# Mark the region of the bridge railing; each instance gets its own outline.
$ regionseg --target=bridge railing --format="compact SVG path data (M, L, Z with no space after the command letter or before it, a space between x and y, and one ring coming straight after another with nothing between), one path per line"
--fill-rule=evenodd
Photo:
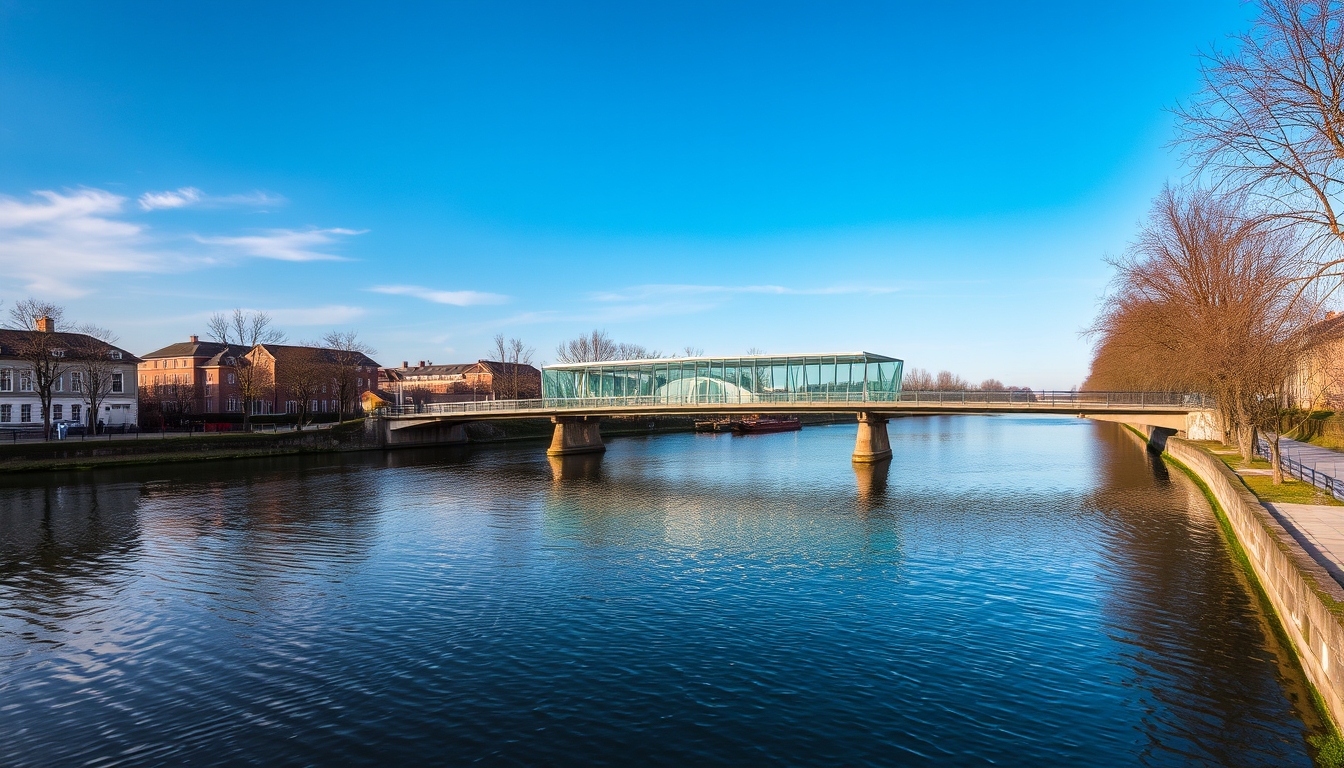
M928 407L986 404L1020 404L1028 411L1033 405L1044 407L1076 406L1084 409L1131 408L1135 406L1158 408L1212 408L1212 398L1201 394L1149 392L1092 392L1019 390L1013 391L971 391L905 391L898 393L829 392L758 393L745 400L737 393L692 394L675 396L633 396L582 398L542 398L522 400L500 400L391 406L376 409L375 414L380 416L445 415L503 412L524 413L528 411L585 410L626 407L708 406L720 405L761 406L762 411L770 411L770 406L800 404L872 405L879 411L884 404L901 408L924 406Z

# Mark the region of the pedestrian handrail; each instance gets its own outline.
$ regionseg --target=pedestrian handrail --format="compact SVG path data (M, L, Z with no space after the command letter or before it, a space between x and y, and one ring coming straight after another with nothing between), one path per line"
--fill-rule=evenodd
M1329 474L1317 471L1314 467L1306 465L1285 455L1280 451L1280 466L1292 476L1328 492L1337 500L1344 501L1344 482ZM1268 440L1258 434L1254 452L1272 462L1270 446Z
M1072 405L1087 410L1142 407L1157 410L1191 410L1213 408L1213 398L1197 393L1146 392L1093 392L1022 390L998 391L967 390L963 391L903 391L898 393L853 391L691 393L675 395L644 395L572 398L539 398L519 400L500 400L384 406L373 411L376 416L440 415L484 413L573 410L626 407L707 406L721 405L854 404L892 405L902 408L909 407L990 404L1018 404L1028 411L1033 406L1055 408Z

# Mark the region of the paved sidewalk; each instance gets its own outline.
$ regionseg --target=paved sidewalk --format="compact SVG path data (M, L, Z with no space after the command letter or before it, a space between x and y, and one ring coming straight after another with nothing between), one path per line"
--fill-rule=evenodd
M1329 475L1339 480L1344 480L1344 453L1337 452L1332 450L1286 438L1280 438L1280 448L1284 457L1289 458L1307 467L1313 468L1318 472Z
M1331 574L1344 587L1344 507L1337 506L1262 502L1294 537L1307 553Z

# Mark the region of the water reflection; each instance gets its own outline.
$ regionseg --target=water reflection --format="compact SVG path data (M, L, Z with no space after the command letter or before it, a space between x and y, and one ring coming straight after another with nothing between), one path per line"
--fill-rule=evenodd
M858 506L860 510L869 510L881 504L886 493L888 477L892 462L888 459L883 461L868 463L852 463L857 483L857 492Z
M1088 765L1307 765L1303 734L1316 723L1197 494L1114 428L1071 419L935 418L892 421L893 460L879 465L851 465L854 426L820 427L744 440L687 435L612 440L607 454L545 459L543 445L314 457L143 469L0 482L0 685L8 709L0 724L0 763L158 762L303 764L447 761L532 763L744 763Z

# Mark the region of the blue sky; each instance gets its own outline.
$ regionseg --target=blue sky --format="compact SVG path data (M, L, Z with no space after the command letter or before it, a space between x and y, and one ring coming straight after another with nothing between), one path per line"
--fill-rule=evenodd
M269 310L295 341L352 327L377 348L379 362L475 360L498 331L523 338L547 361L561 340L599 326L616 338L670 351L689 345L717 354L868 350L902 357L910 365L1038 387L1068 387L1084 379L1090 348L1078 332L1091 321L1109 276L1101 258L1122 249L1163 183L1183 176L1167 108L1196 88L1196 52L1243 28L1253 10L1234 0L1180 3L702 4L318 3L79 3L0 0L0 270L0 299L36 295L62 301L73 318L113 327L130 350L144 352L203 331L209 313L238 307Z

